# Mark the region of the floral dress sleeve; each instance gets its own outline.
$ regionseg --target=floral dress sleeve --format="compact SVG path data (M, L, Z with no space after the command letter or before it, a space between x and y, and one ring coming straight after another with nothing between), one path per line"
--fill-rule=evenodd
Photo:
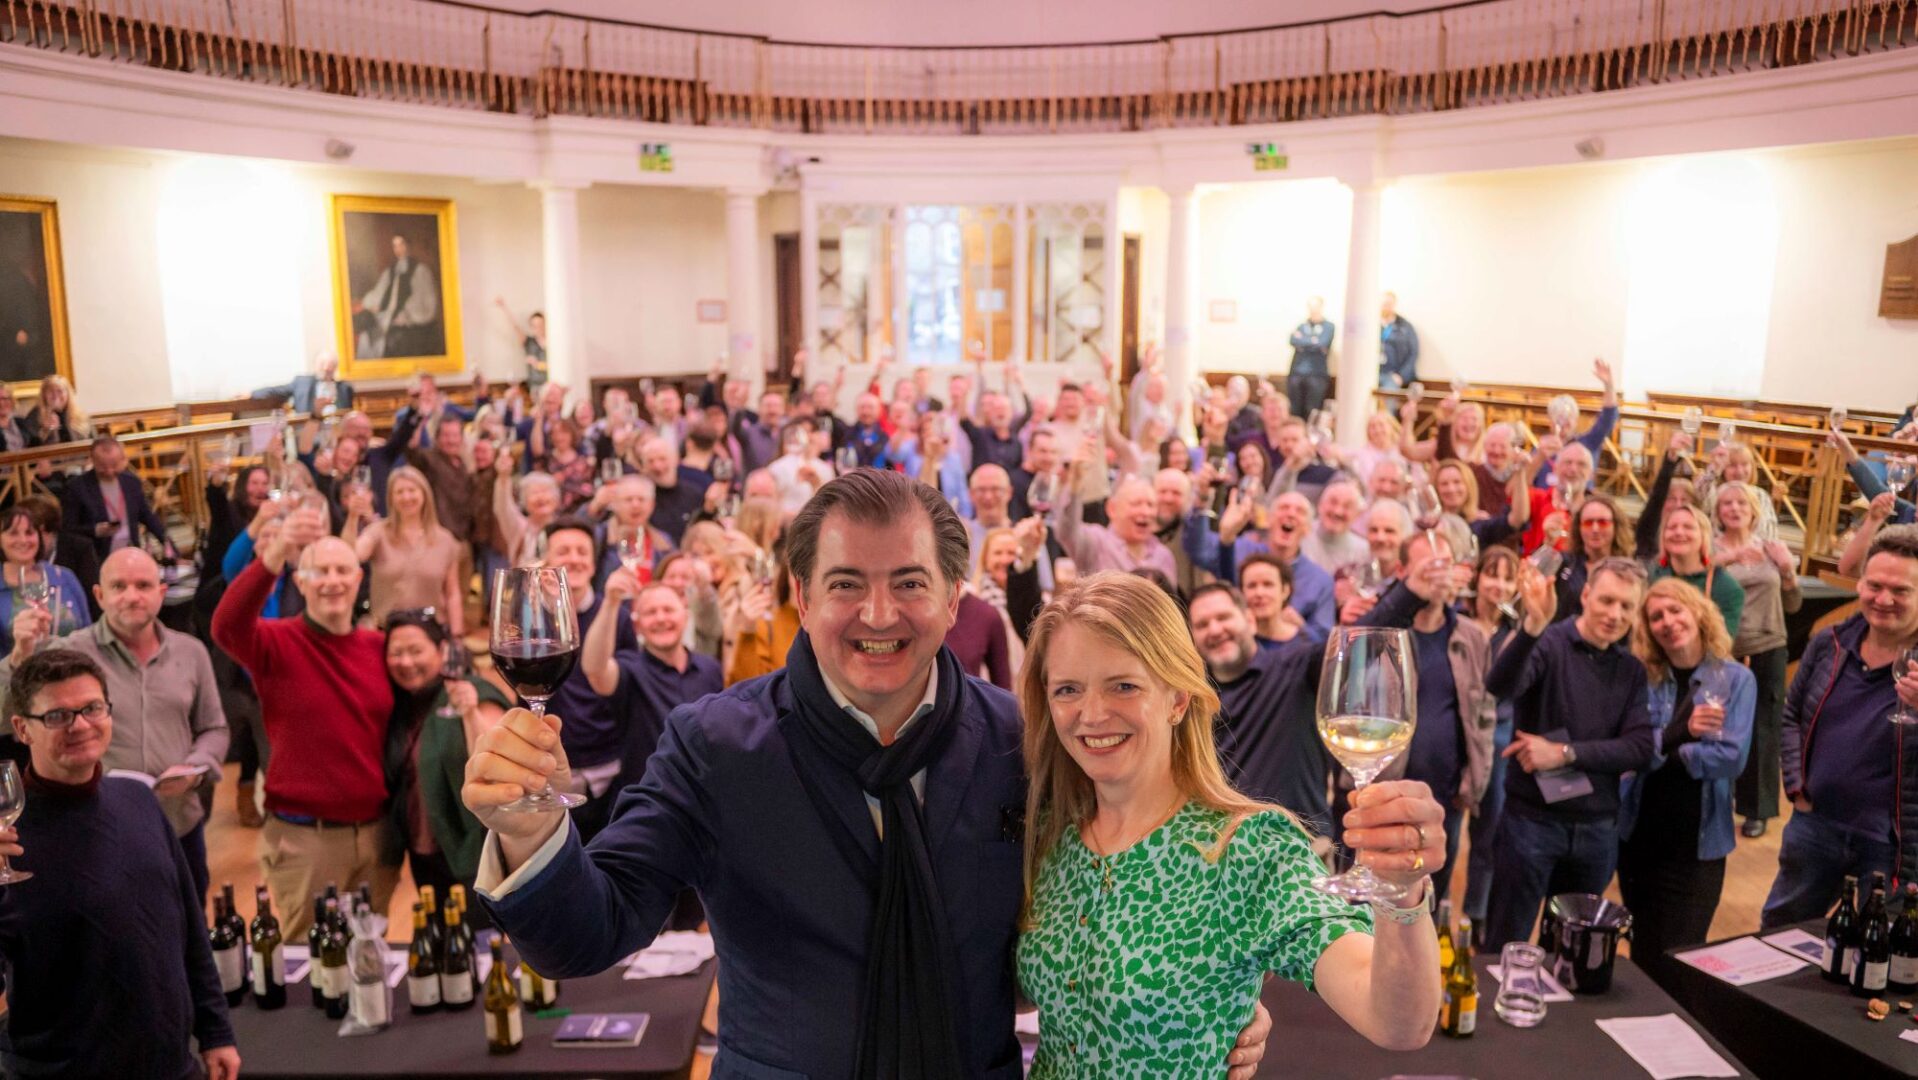
M1277 812L1264 812L1245 819L1233 836L1226 857L1233 866L1240 917L1237 921L1240 949L1265 969L1315 991L1314 973L1317 960L1333 942L1348 932L1372 933L1373 923L1370 909L1318 891L1311 883L1313 877L1324 872L1324 864L1313 851L1304 828Z

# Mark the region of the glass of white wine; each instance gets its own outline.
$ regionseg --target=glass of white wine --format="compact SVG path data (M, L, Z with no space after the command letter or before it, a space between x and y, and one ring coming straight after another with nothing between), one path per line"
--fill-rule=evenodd
M1918 645L1902 651L1896 661L1894 671L1900 676L1918 675ZM1895 725L1906 726L1918 725L1918 714L1901 701L1888 716L1889 721Z
M14 761L0 761L0 826L11 827L21 815L25 807L25 793L23 779ZM0 884L8 884L27 880L33 876L32 872L12 868L6 856L0 854Z
M1702 428L1703 418L1703 409L1697 406L1690 406L1685 409L1680 424L1682 430L1688 435L1696 437Z
M1317 707L1317 726L1322 743L1351 776L1356 790L1364 788L1410 746L1415 726L1417 692L1412 640L1408 631L1397 628L1342 626L1333 629L1325 650ZM1379 878L1355 859L1352 868L1340 874L1316 877L1313 887L1352 902L1401 899L1407 892L1403 887Z
M1909 456L1895 455L1886 460L1886 478L1889 489L1896 495L1902 496L1906 488L1910 486L1918 469L1918 462Z

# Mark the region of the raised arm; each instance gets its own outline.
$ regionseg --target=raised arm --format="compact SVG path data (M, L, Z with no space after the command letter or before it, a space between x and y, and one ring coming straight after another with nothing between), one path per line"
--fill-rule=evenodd
M620 672L615 655L618 624L625 616L622 603L637 594L639 582L631 572L620 566L609 574L603 586L605 597L583 640L580 655L580 666L594 692L603 697L611 697L619 687Z

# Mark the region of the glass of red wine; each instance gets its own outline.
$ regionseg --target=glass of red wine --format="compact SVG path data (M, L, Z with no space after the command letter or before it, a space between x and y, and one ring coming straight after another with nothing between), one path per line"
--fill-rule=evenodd
M546 702L573 671L580 646L577 618L563 568L530 566L495 570L489 651L499 673L536 715L544 716ZM587 799L574 793L555 791L550 782L542 792L531 792L501 809L526 812L549 812L583 804Z

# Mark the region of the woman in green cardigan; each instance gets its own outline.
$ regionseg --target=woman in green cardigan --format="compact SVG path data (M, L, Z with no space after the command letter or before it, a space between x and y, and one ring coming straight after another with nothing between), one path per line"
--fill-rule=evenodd
M432 885L442 898L456 881L472 890L485 829L464 806L459 796L470 746L503 716L510 703L500 690L479 676L449 682L442 678L447 634L431 610L391 612L386 622L386 662L396 701L388 726L385 760L393 843L388 859L397 865L403 850L416 885ZM468 918L484 919L482 904L468 910Z
M1652 583L1667 577L1676 577L1694 586L1713 601L1723 617L1728 631L1735 639L1738 634L1745 598L1744 589L1730 572L1719 573L1711 558L1713 529L1704 511L1688 503L1668 504L1660 530L1658 557L1648 568Z

